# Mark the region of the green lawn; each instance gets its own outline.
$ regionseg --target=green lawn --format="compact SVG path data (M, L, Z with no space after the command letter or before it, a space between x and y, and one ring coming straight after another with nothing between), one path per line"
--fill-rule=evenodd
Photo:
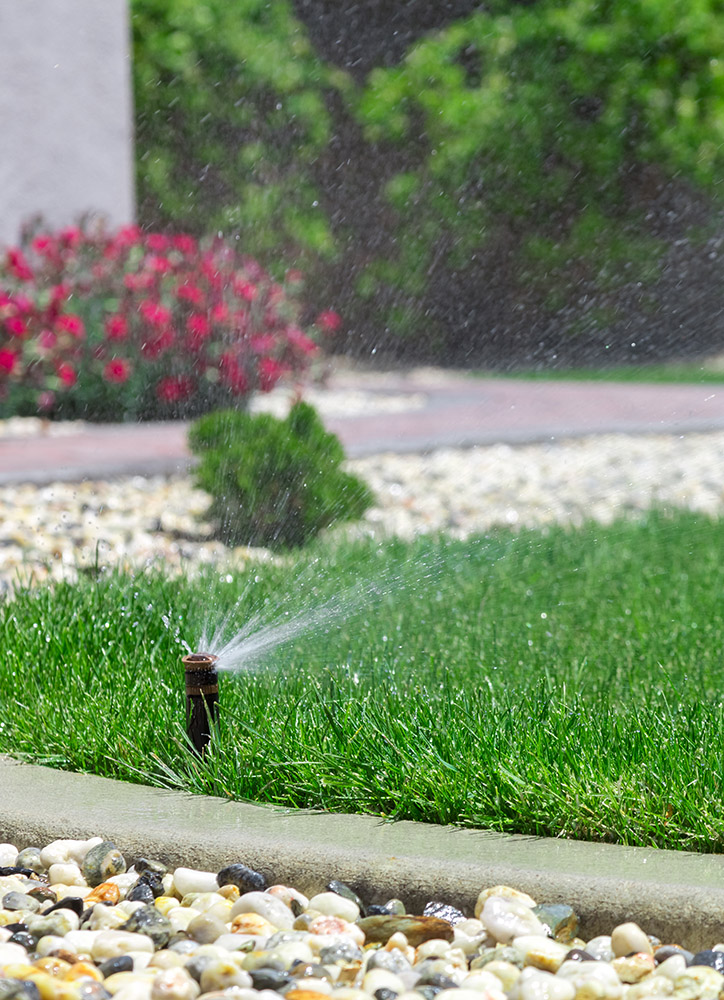
M66 768L244 799L539 834L706 851L724 851L724 723L722 671L724 640L724 525L698 516L653 514L643 521L545 532L497 533L473 540L319 546L285 566L259 565L232 579L211 575L199 582L101 575L77 585L27 591L0 605L0 751ZM309 630L270 652L254 669L221 675L222 718L214 750L201 762L188 751L183 732L183 681L179 658L198 641L206 618L216 623L231 611L230 630L255 616L266 625L331 603L340 614L316 614Z

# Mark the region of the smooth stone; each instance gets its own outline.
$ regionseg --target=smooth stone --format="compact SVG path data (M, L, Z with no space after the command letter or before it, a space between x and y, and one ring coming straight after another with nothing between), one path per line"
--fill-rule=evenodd
M177 892L182 898L190 893L214 892L219 889L216 873L203 871L184 867L174 869L173 876L173 882Z
M674 980L674 991L672 995L679 1000L717 1000L724 985L724 976L716 970L708 966L701 965L688 967L685 972Z
M327 890L348 899L356 904L362 916L367 915L367 909L364 903L357 893L349 886L345 883L336 879L332 879L326 886Z
M623 995L623 987L616 972L611 965L603 961L593 962L572 962L568 961L563 963L556 974L557 977L571 981L575 989L576 1000L619 1000Z
M47 916L39 913L28 916L26 922L29 931L39 937L47 935L52 935L63 937L68 933L79 929L79 916L71 909L60 909Z
M162 862L141 857L135 860L133 867L135 872L140 875L147 873L155 874L162 876L168 873L169 869Z
M470 965L471 970L481 969L492 962L501 962L512 965L522 971L524 964L524 958L519 949L509 945L499 945L493 948L487 949L480 955L473 959Z
M170 968L161 971L154 978L151 990L151 1000L194 1000L200 994L200 987L188 974L183 968Z
M493 896L508 899L513 899L531 909L536 905L536 902L527 894L505 885L499 885L482 890L478 896L474 910L474 914L475 918L480 919L483 908L488 899Z
M570 980L562 979L551 973L537 968L528 967L523 970L512 991L510 1000L573 1000L576 995L576 988Z
M686 972L687 962L683 955L672 955L661 963L656 968L656 974L666 976L673 982Z
M704 950L693 955L688 964L692 966L707 966L717 970L717 971L724 974L724 951Z
M168 942L174 930L170 920L151 905L138 907L128 920L120 929L131 933L147 935L153 942L156 949L164 948Z
M576 961L580 962L589 961L597 961L598 959L585 949L578 948L574 948L569 950L566 956L566 961Z
M37 985L31 981L25 981L15 978L0 978L0 1000L41 1000L41 995Z
M118 930L104 930L97 935L92 944L91 957L97 962L123 955L133 951L142 951L154 952L153 942L150 937L144 934Z
M628 956L615 958L611 964L623 984L634 984L652 973L655 967L653 955L643 952L637 952Z
M50 866L48 870L48 877L50 885L62 884L65 885L84 885L86 882L80 867L76 864L72 862L55 863Z
M364 918L358 921L358 925L365 935L366 944L376 943L385 944L392 935L399 932L404 934L411 946L416 947L426 941L433 939L440 939L451 942L454 936L452 926L446 921L433 917L401 915L377 915Z
M533 935L516 937L512 945L523 954L525 965L530 966L549 973L555 973L565 960L569 950L567 945L546 937Z
M333 891L316 894L309 899L308 909L329 916L336 916L353 923L360 918L360 908L354 901Z
M533 906L532 911L547 929L550 934L555 940L567 943L577 936L579 923L578 917L573 908L565 904L545 903Z
M27 955L25 950L21 945L7 942L5 943L0 943L0 967L13 964L25 962Z
M383 969L398 975L404 972L409 972L412 968L412 964L399 948L394 948L389 950L381 949L372 952L369 956L367 963L367 969L370 970L377 968Z
M514 938L522 936L535 935L545 936L545 928L528 905L515 898L498 896L489 896L485 902L479 918L491 935L498 941L505 944L510 943Z
M294 980L285 969L267 966L248 970L251 977L253 988L256 990L271 990L279 992L293 984Z
M106 881L92 889L90 893L84 897L85 907L90 907L97 903L103 903L111 905L117 904L121 899L121 892L119 888L116 884Z
M28 895L32 898L37 900L41 904L48 901L53 902L57 902L57 894L48 886L43 886L39 887L35 887L28 891Z
M253 891L242 894L233 905L231 911L232 919L240 915L252 913L262 917L276 928L287 930L292 929L294 922L294 916L290 909L280 900L266 893Z
M338 941L320 949L319 956L320 962L326 966L330 965L345 964L356 962L362 959L363 955L362 951L357 945L350 941Z
M464 978L460 984L461 988L470 989L474 989L481 992L496 991L504 991L503 983L496 975L484 970L480 970L470 973Z
M502 984L502 988L506 993L510 991L521 975L521 969L511 963L502 961L492 961L487 964L483 970L475 970L472 974L481 974L488 973L495 976Z
M645 1000L646 997L661 997L670 996L673 992L673 982L666 976L662 975L658 975L654 973L641 981L640 983L630 986L626 992L626 1000Z
M488 941L489 937L487 930L480 920L469 918L454 924L454 931L453 946L463 951L468 957L472 957L484 943Z
M260 873L240 863L227 866L219 871L216 876L217 886L232 885L236 886L241 894L253 891L264 891L267 887L266 878Z
M405 991L405 985L401 978L397 975L385 969L379 968L375 968L366 972L362 981L362 987L363 991L369 994L374 995L378 990L383 989L392 992L395 996L400 994Z
M611 937L607 935L601 935L590 940L586 945L585 950L597 960L609 962L615 957L611 945Z
M82 862L81 871L88 885L95 887L106 881L110 877L120 874L125 873L127 866L124 856L114 843L110 841L101 841L88 850Z
M321 965L311 962L305 962L300 960L296 960L288 967L289 974L294 980L324 979L330 982L334 981L332 973Z
M127 895L126 899L152 905L155 899L151 886L147 883L139 880L132 886Z
M93 931L114 930L118 929L126 923L129 917L127 913L118 906L108 906L98 905L93 908L90 917L86 920L87 928Z
M42 914L46 916L50 914L61 910L70 911L76 914L80 919L86 907L84 899L80 897L72 896L65 896L42 910Z
M28 952L33 951L37 945L39 939L27 931L17 931L8 939L9 943L13 943L18 944L24 948Z
M657 965L661 964L669 958L678 955L683 956L687 964L691 964L694 957L693 953L685 949L678 945L673 944L671 945L662 945L654 949L654 959Z
M191 920L185 929L191 938L201 944L213 943L223 934L227 931L226 925L220 920L208 914L203 913Z
M2 908L11 911L25 910L29 912L37 912L40 907L40 902L36 899L25 893L17 891L12 891L5 894L2 898Z
M406 915L406 908L403 902L397 898L393 898L382 904L371 904L367 906L367 916L380 915Z
M27 868L39 874L45 874L47 870L41 859L40 849L36 847L28 847L23 850L17 855L16 864L24 868Z
M65 949L67 938L55 935L46 935L39 938L35 950L37 955L41 957L56 953Z
M224 990L232 986L238 986L244 988L252 988L252 979L249 973L242 969L232 960L217 959L213 961L202 971L199 982L202 993L212 990Z
M453 926L465 920L465 915L458 909L449 904L434 901L430 901L425 906L423 912L423 916L430 916L445 920Z
M102 983L89 980L84 980L78 984L78 1000L110 1000L111 995L109 991L105 989Z
M106 978L116 973L133 971L133 960L127 955L121 955L107 960L101 963L98 968L104 978Z
M624 957L633 953L645 953L653 955L652 945L644 931L635 922L628 922L615 927L611 935L611 947L614 957Z
M477 990L465 989L457 987L453 989L444 989L435 995L442 1000L481 1000L481 995Z

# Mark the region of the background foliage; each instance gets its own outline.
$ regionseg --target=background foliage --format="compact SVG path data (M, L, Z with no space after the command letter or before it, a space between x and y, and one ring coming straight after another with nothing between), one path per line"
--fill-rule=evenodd
M331 292L349 324L340 346L367 354L373 348L409 357L502 366L541 361L615 360L701 352L715 348L720 340L717 184L722 166L724 119L723 5L720 0L581 0L519 4L495 0L483 7L461 0L440 5L316 0L245 0L232 6L220 0L133 0L141 207L144 224L235 229L268 266L302 262L321 307Z

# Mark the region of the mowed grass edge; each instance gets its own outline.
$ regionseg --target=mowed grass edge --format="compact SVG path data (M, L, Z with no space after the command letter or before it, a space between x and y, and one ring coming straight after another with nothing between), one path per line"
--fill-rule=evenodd
M514 533L503 531L461 542L432 537L411 543L322 543L294 559L194 580L100 572L77 583L25 590L0 605L0 752L58 767L238 799L534 834L703 851L724 851L722 662L724 574L724 524L689 513L652 513L642 520ZM210 753L201 761L190 752L185 736L181 656L226 615L228 635L257 615L259 626L303 618L309 628L238 673L221 674L221 721Z

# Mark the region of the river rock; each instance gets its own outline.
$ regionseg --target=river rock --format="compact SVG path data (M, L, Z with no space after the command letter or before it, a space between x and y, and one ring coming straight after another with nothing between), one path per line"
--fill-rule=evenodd
M522 972L511 992L509 1000L573 1000L576 995L576 986L568 979L562 979L550 973L538 968L526 967Z
M206 913L202 913L192 919L187 925L186 930L192 939L201 944L213 943L223 934L227 931L226 925L220 920Z
M545 903L533 906L532 911L557 941L568 942L575 938L578 932L578 917L573 908L565 904Z
M476 902L474 914L476 918L480 919L482 911L487 900L492 896L516 900L531 909L536 906L536 902L527 894L505 885L499 885L481 890Z
M39 874L44 874L47 870L41 859L40 849L36 847L28 847L23 850L17 855L16 864L20 866L31 870Z
M2 908L6 910L36 912L40 909L40 902L26 893L18 891L11 891L2 896Z
M545 928L527 904L516 898L491 895L485 901L479 918L491 935L500 943L509 943L516 937L530 935L545 936Z
M40 992L37 985L31 981L24 981L17 978L9 977L7 978L0 978L0 1000L41 1000Z
M371 904L367 906L367 916L378 915L404 915L406 912L406 908L403 902L397 898L393 898L382 904Z
M536 935L516 937L513 942L514 947L524 955L524 964L551 973L555 973L565 961L570 950L567 945L549 938Z
M161 971L154 977L151 990L151 1000L194 1000L200 993L199 984L182 968L170 968Z
M701 966L692 966L674 980L674 990L672 996L678 1000L717 1000L724 985L724 975L713 968L701 964Z
M623 984L636 984L645 977L651 974L655 967L653 955L641 951L627 956L615 958L611 964Z
M454 926L462 921L466 920L465 913L447 903L431 901L425 905L423 912L423 916L431 916L445 920Z
M708 966L723 974L724 972L724 952L715 950L704 950L693 955L689 963L692 966Z
M262 874L240 863L236 863L225 867L217 873L216 878L218 886L232 885L236 886L241 894L253 891L264 891L267 887L267 880Z
M607 963L602 961L588 962L567 962L562 964L556 975L562 979L567 979L574 985L576 1000L619 1000L623 995L623 987L614 969Z
M345 883L339 880L333 879L327 885L327 890L337 894L355 903L357 906L362 916L366 916L366 907L363 901L353 889Z
M199 981L202 993L214 990L224 990L234 986L245 988L250 988L253 984L250 974L241 968L235 962L228 959L216 959L210 963L203 969Z
M291 911L282 901L266 893L253 891L242 894L231 908L231 915L232 919L239 915L250 913L255 913L262 917L278 929L291 930L294 922L294 916Z
M353 923L360 918L360 908L353 900L334 892L330 891L315 895L309 899L308 909L329 916L337 916L349 922Z
M586 945L585 950L597 960L609 962L615 957L612 948L611 936L606 935L602 935L591 939Z
M358 925L364 933L367 944L377 943L385 944L394 933L403 933L412 947L416 947L426 941L433 939L440 939L452 942L454 935L452 926L446 921L433 917L402 915L389 916L385 915L375 915L360 919Z
M611 948L615 957L622 957L639 952L653 955L653 948L646 934L636 923L630 922L616 926L611 935Z
M112 876L126 872L126 862L123 855L112 841L101 841L90 848L83 859L81 870L87 884L92 887L98 886Z
M151 905L143 905L134 911L127 921L120 929L131 933L147 935L153 942L155 949L165 948L174 929L170 920Z
M626 1000L645 1000L649 997L666 997L672 995L674 987L671 979L663 975L651 974L637 984L629 986L626 992Z

